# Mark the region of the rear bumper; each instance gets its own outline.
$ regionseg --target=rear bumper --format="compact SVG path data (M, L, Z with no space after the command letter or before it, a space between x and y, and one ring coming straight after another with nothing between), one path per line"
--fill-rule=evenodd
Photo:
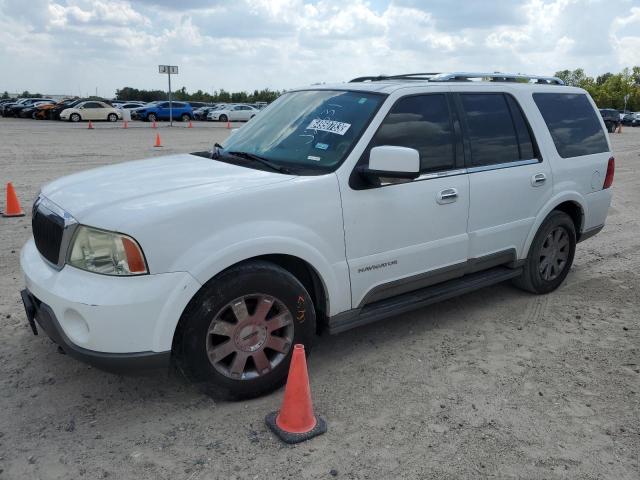
M103 370L118 373L159 368L168 368L170 361L170 351L164 352L109 353L93 351L75 345L66 335L60 325L52 309L33 295L28 289L21 290L21 295L28 321L34 334L38 335L39 329L45 332L65 353L74 358Z

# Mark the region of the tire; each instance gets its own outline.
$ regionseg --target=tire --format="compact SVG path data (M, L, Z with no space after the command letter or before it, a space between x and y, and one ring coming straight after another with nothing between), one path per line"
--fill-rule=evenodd
M221 116L220 114L219 121L222 122L227 122L228 120L228 119L227 115L222 114Z
M530 248L528 256L525 262L522 276L514 280L514 284L521 289L538 294L548 293L558 288L567 276L572 264L576 247L576 233L573 221L565 212L553 210L538 229Z
M118 118L117 114L113 113L111 113L107 116L107 120L110 122L115 122L119 119Z
M181 117L181 121L183 122L187 122L191 120L191 117L187 114L183 114Z
M185 310L180 321L181 328L174 342L174 356L179 370L212 398L243 399L256 397L277 389L285 382L294 344L301 343L309 350L315 334L316 317L312 299L302 284L291 273L272 263L263 261L252 261L228 269L204 285Z
M146 120L150 122L152 122L157 121L157 117L156 114L152 113L150 113L149 115L148 113Z
M70 115L69 120L70 121L76 123L82 120L80 114L76 113L74 113Z

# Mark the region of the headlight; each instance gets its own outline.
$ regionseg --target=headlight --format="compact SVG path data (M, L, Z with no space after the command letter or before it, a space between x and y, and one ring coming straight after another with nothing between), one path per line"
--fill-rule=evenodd
M84 226L79 226L75 233L68 262L72 266L89 271L107 275L126 276L147 274L148 271L143 253L137 242L132 238L125 235Z

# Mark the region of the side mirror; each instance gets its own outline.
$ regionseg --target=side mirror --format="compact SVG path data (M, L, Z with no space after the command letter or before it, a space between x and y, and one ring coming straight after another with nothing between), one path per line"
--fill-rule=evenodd
M359 167L359 172L368 180L376 183L383 179L393 183L393 180L411 180L420 176L420 158L419 153L416 149L396 146L380 146L371 148L368 165Z

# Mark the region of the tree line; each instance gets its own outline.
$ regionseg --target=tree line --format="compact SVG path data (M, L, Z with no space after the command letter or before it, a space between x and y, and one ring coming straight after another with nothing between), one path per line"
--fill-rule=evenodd
M619 73L607 73L594 77L587 76L583 69L557 71L554 75L563 80L567 85L580 87L588 91L599 108L611 108L622 110L625 106L625 96L628 95L626 105L626 110L634 112L640 111L640 66L636 66L630 69L626 68Z

